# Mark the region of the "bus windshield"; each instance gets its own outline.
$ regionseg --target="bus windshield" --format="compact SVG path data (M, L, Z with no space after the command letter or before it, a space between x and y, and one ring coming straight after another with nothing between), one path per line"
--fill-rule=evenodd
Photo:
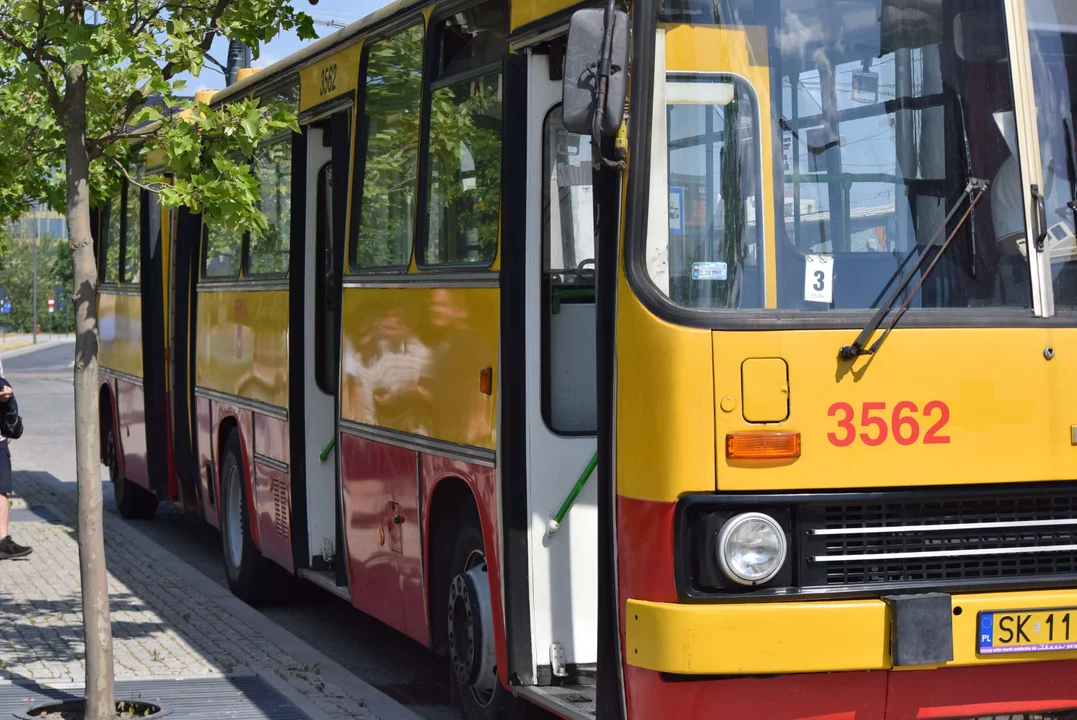
M655 66L650 215L644 262L649 281L671 302L691 309L832 311L872 309L886 296L889 282L955 236L909 305L910 309L1031 308L1032 297L1025 224L1025 194L1020 187L1004 2L989 0L666 0L660 11ZM958 203L971 177L988 181L990 188L964 223L945 226L946 213Z

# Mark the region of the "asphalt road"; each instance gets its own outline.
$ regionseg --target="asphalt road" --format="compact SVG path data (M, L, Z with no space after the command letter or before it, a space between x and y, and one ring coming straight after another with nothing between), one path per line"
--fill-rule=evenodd
M329 656L345 668L428 720L458 720L459 715L450 704L447 665L435 659L423 646L358 611L346 603L312 585L296 581L296 591L286 605L261 609L264 615ZM12 453L30 453L37 465L63 481L75 480L73 400L72 395L74 346L69 343L57 343L31 353L3 359L5 375L14 387L26 428L24 437L12 444ZM172 505L163 504L156 519L137 523L139 529L182 560L222 586L226 586L221 557L220 534L194 517L181 515ZM107 511L116 512L111 499L111 485L106 483Z
M32 352L11 357L2 356L6 379L12 384L24 423L24 437L11 443L12 455L24 454L32 458L39 467L60 479L75 479L74 441L73 376L74 344L68 341L47 344Z

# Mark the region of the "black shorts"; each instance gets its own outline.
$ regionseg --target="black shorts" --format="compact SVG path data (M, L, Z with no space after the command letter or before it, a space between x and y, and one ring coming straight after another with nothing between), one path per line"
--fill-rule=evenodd
M0 495L6 496L10 496L13 490L13 476L9 446L9 442L5 440L0 446Z

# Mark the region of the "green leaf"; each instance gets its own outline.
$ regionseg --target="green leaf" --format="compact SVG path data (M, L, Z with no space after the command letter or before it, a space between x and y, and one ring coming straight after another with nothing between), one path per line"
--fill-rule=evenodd
M19 9L18 16L20 20L33 25L38 25L40 22L41 16L36 5L26 4Z

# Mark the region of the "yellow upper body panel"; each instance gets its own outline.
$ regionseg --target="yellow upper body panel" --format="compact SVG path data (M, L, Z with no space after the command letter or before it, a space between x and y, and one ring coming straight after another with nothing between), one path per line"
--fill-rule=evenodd
M931 485L1072 479L1077 476L1077 452L1070 429L1077 424L1077 384L1070 379L1077 370L1077 329L922 329L898 328L874 357L849 362L838 360L838 349L851 341L857 331L714 332L715 395L717 399L716 442L719 449L717 480L719 489L726 490ZM741 412L743 393L755 392L741 368L747 358L782 358L789 366L789 418L784 423L749 423ZM764 465L756 461L731 461L724 456L724 437L728 432L775 430L801 432L803 447L801 458ZM726 412L721 400L733 397L736 408ZM1043 352L1050 347L1055 353L1049 361Z
M286 290L262 291L221 291L200 293L198 299L196 381L198 387L232 395L282 408L288 407L288 369L289 295Z
M490 368L493 389L497 387L499 316L499 292L497 288L448 288L346 289L343 296L343 318L341 384L341 415L343 419L460 444L494 450L496 441L496 395L480 391L480 376L484 369Z
M579 0L511 0L510 30L514 32L532 23L538 22L577 4Z
M99 363L102 368L119 372L139 378L143 377L142 332L142 315L141 296L134 294L121 294L103 288L98 294L98 313L100 340Z
M340 97L354 93L358 85L359 77L359 69L362 47L360 41L337 52L319 59L300 70L300 111L305 111Z
M640 499L675 500L682 492L713 492L715 428L713 374L711 358L711 335L710 331L676 326L658 319L641 305L622 274L618 288L617 351L616 441L618 486L621 494Z

